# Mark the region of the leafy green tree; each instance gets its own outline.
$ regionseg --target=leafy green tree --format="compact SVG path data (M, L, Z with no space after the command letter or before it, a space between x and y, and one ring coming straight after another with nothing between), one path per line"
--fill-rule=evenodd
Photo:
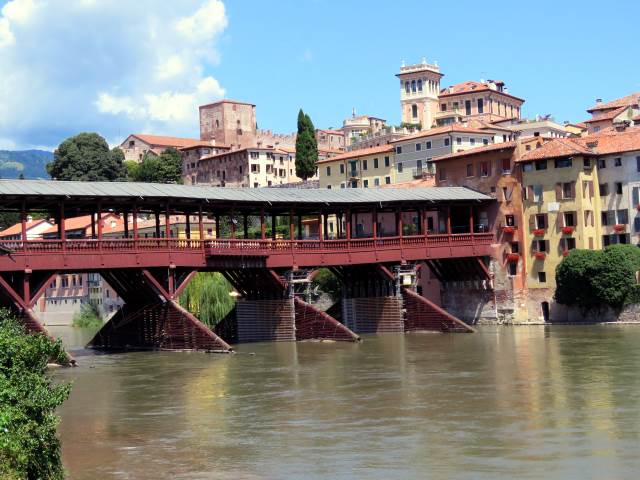
M334 302L340 299L342 292L342 285L339 279L328 269L323 268L318 270L313 279L314 284L317 285L320 291L329 295Z
M123 162L126 170L126 178L130 181L136 181L137 175L138 175L137 171L139 167L140 164L137 162L132 160L128 160Z
M219 273L209 273L204 272L197 273L185 289L179 300L180 304L192 313L206 325L212 328L219 322L233 309L235 302L230 293L233 289L227 280Z
M47 171L52 178L59 180L100 181L114 181L124 179L126 171L123 165L124 153L118 148L110 149L104 138L96 133L81 133L63 141L54 152L54 160L47 164Z
M567 305L573 305L585 310L607 306L618 310L631 301L636 301L638 291L636 279L636 275L640 268L640 249L632 245L613 245L601 251L581 250L572 250L568 256L559 264L556 270L556 287L555 298L557 302Z
M130 175L130 179L141 182L164 183L182 183L182 159L180 154L175 148L166 148L159 156L149 155L145 155L141 163L137 164L135 168L127 164L127 168Z
M76 312L73 317L73 326L79 328L96 328L101 327L103 323L101 317L100 313L96 305L92 303L86 303L81 306L80 311Z
M302 109L300 109L297 122L296 155L295 163L297 176L305 180L315 175L317 169L316 164L318 160L318 151L317 140L315 136L315 129L309 116L304 113Z
M60 480L65 478L60 453L60 442L56 435L58 420L55 410L67 399L71 385L61 384L54 384L46 372L48 362L53 359L64 363L64 351L59 341L55 343L42 334L28 334L23 327L5 309L0 314L0 479L27 479Z

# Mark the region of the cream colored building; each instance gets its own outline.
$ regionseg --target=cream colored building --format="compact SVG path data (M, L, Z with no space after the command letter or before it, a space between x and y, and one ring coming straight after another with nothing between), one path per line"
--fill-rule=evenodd
M132 161L141 162L146 154L155 155L160 155L166 148L173 148L177 150L187 147L191 147L200 146L206 148L210 148L215 145L215 141L206 141L197 139L176 137L162 136L143 134L131 134L118 146L124 152L125 161Z
M440 80L443 76L437 64L429 64L424 57L420 64L410 65L401 64L400 72L396 75L400 82L401 119L404 124L419 124L425 130L435 125L435 116L438 111L438 97L440 90Z
M348 147L353 143L357 142L360 138L380 132L385 127L386 121L383 119L366 115L356 115L355 110L354 110L351 117L347 118L343 121L342 131L344 132L344 146Z
M394 147L390 144L347 152L317 162L320 188L334 189L341 188L362 188L377 187L395 183L394 152Z

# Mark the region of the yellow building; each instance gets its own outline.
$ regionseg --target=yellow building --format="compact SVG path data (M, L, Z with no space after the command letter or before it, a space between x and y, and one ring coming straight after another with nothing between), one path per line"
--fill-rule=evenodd
M395 157L393 145L383 145L374 147L346 152L317 162L319 181L320 188L334 189L339 188L363 188L376 187L395 183Z
M598 175L595 159L590 151L581 145L568 139L561 139L542 145L536 149L525 153L520 159L524 197L523 207L524 211L525 254L528 265L527 288L532 289L552 289L547 293L551 299L555 288L555 269L567 252L573 249L602 249L600 216L601 212L600 198L598 191Z

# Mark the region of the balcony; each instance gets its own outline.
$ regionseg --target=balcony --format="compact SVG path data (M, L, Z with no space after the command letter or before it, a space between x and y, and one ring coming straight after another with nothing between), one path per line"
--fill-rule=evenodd
M360 176L360 171L357 169L352 169L348 171L348 177L351 179L358 179Z
M413 178L422 178L423 176L423 172L427 171L421 167L417 167L412 169L412 174Z

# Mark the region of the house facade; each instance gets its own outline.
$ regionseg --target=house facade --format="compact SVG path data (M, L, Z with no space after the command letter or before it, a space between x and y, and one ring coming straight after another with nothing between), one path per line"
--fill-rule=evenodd
M390 145L383 145L378 147L374 147L347 152L317 162L320 188L334 189L339 188L362 188L377 187L395 183L395 162L394 147Z

